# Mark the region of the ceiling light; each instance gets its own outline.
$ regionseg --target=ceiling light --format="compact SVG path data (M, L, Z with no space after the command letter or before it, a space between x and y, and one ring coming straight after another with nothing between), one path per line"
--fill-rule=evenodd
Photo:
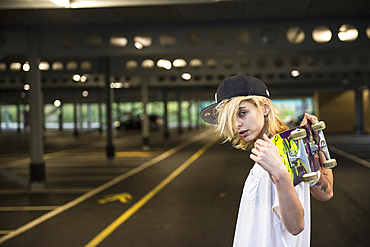
M50 0L51 2L61 7L69 7L70 3L70 1L68 0Z
M73 80L76 82L80 81L81 77L80 75L76 74L73 76Z
M30 90L30 85L29 84L25 84L23 87L24 90L26 91Z
M181 68L186 66L187 64L185 60L180 58L173 61L173 66L177 68Z
M56 107L60 107L61 105L61 101L59 100L55 100L54 103L55 108Z
M85 97L87 97L89 94L89 92L85 90L85 91L82 92L82 96Z
M88 76L84 75L80 77L80 81L82 82L86 82L87 81L87 77Z
M298 77L300 74L301 73L297 70L292 70L291 72L291 76L294 77Z
M172 65L170 61L165 59L160 59L159 61L158 59L157 66L163 68L164 68L168 70L171 69Z
M190 80L191 78L191 74L189 73L184 73L181 75L182 79L186 80Z
M23 71L25 71L26 72L30 70L30 66L29 62L25 62L25 64L23 66Z
M134 45L136 48L140 50L143 49L144 46L139 42L135 42Z

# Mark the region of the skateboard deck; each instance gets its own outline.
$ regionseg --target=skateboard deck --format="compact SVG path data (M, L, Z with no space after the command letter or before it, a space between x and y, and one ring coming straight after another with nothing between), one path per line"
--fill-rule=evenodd
M317 172L320 170L320 164L318 152L312 152L311 147L315 142L312 131L310 125L306 125L287 130L278 134L273 137L272 141L277 147L279 151L281 157L289 173L294 186L302 182L307 182L307 176L310 176L309 182L312 183L318 180ZM291 136L292 132L297 130L302 132L305 131L307 136L298 140L294 140Z

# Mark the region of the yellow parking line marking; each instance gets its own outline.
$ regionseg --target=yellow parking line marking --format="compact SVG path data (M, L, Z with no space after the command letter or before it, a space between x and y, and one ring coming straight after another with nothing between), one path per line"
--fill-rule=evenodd
M0 211L50 211L55 209L59 207L57 206L12 206L10 207L0 207Z
M134 151L125 151L121 152L116 152L115 155L117 157L149 157L154 155L156 153L152 152L148 152Z
M24 232L29 230L63 212L79 204L101 192L113 186L127 178L130 177L163 160L178 152L188 146L210 135L211 130L208 130L196 136L163 153L135 168L127 172L104 184L92 190L69 202L55 209L16 229L1 237L0 238L0 244L6 242L6 241L15 237Z
M122 224L134 214L142 207L152 198L181 173L196 160L208 149L218 140L218 138L214 138L194 154L166 178L160 183L151 191L148 193L130 208L114 221L100 233L88 243L85 247L94 247L98 245Z
M10 232L12 231L10 230L0 230L0 235L4 235L9 233Z

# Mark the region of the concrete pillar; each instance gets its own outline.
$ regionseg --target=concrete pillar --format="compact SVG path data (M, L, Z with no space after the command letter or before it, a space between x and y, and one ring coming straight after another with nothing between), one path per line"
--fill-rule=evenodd
M182 97L180 91L177 96L178 96L178 133L180 136L183 132L182 127L182 106L181 108L182 101Z
M99 132L102 132L103 130L103 119L102 108L103 106L101 102L99 102L98 105L99 121Z
M191 111L192 107L192 103L193 102L189 101L188 110L188 129L191 130L192 128L192 109Z
M87 123L88 129L91 129L91 124L92 114L91 105L89 102L87 105Z
M59 130L62 131L63 129L63 104L59 106Z
M116 122L117 120L120 124L121 122L121 118L122 114L120 106L120 104L117 100L116 105Z
M41 86L41 73L38 67L40 60L38 56L39 43L38 32L39 31L37 27L29 27L29 48L27 56L31 67L29 72L27 72L27 80L31 86L29 92L30 116L30 154L31 158L29 183L32 190L44 189L45 185L45 165L43 157L44 152L43 147L43 98Z
M19 133L21 132L21 128L20 126L21 122L20 113L21 112L20 109L20 105L19 102L16 106L17 112L16 110L17 118L17 132Z
M107 136L106 154L108 158L112 158L115 157L115 148L113 143L113 139L112 118L112 104L114 100L114 93L113 89L110 88L110 70L109 57L106 57L102 59L102 61L105 79L105 92L106 114Z
M364 128L363 121L364 123L363 114L363 89L361 88L357 89L355 89L355 126L356 134L363 134L364 132Z
M149 101L149 97L148 82L149 78L146 76L142 76L141 83L141 97L143 105L143 116L141 119L141 123L142 141L143 141L142 145L142 149L145 151L150 150L149 139L150 141L150 121L149 117L147 113L147 105Z
M200 125L200 110L201 112L200 105L201 105L199 101L196 101L196 109L195 107L196 111L196 128L199 129Z
M355 129L355 94L354 90L348 90L346 91L324 92L317 93L316 97L318 108L319 115L317 115L319 119L326 122L326 126L325 133L354 133Z
M79 103L78 107L79 115L79 119L78 117L80 125L79 126L82 131L83 129L83 121L84 123L83 114L83 103Z
M164 139L168 139L170 138L170 134L168 128L168 98L167 91L165 88L163 91L163 95L164 111Z
M370 132L370 90L367 88L366 88L363 93L363 110L364 116L363 114L364 122L364 133L369 134Z
M77 103L76 98L73 103L73 112L74 128L74 137L78 137L79 133L78 132L78 116Z

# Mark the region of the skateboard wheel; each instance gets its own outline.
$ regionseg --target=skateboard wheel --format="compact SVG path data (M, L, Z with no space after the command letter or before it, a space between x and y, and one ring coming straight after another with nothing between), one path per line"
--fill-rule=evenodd
M327 127L326 126L325 122L321 121L320 121L316 123L311 126L313 131L318 131L323 130Z
M304 182L307 183L313 183L317 181L319 179L318 174L317 172L313 172L305 174L302 177Z
M337 166L337 161L334 159L330 159L323 162L323 167L327 169L331 169Z
M306 137L307 135L305 130L303 129L297 129L293 131L292 131L290 135L291 139L296 140L302 139Z

